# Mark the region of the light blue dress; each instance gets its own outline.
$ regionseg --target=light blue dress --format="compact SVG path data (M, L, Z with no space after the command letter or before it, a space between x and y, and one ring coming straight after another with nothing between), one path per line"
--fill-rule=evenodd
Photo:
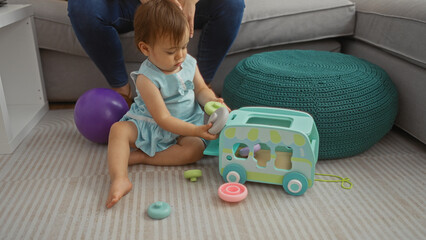
M157 86L171 115L184 121L192 123L196 125L203 125L204 121L204 113L195 98L193 81L195 73L196 61L192 56L188 55L181 66L183 68L178 73L166 75L152 63L147 59L141 65L139 70L131 73L130 75L134 82L139 74L143 74ZM134 122L138 129L138 137L135 145L146 154L152 157L158 152L162 151L175 144L176 144L178 135L164 130L154 121L137 89L136 91L137 95L129 111L123 117L120 121L130 121Z

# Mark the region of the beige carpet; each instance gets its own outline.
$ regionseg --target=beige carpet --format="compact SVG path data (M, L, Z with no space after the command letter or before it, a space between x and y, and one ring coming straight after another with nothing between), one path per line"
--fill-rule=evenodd
M56 110L49 112L12 155L0 155L0 239L298 239L426 239L426 194L425 190L426 156L425 146L398 130L394 130L367 152L352 158L328 161L320 161L317 165L317 173L326 173L349 177L355 186L350 190L342 189L339 183L326 183L318 182L301 197L289 196L280 186L250 183L246 184L250 195L242 202L230 205L217 197L217 189L223 182L218 172L217 158L209 157L191 166L171 167L134 166L128 170L134 186L134 190L110 211L104 208L109 182L106 161L106 146L94 144L84 139L74 127L72 110ZM151 220L146 213L147 206L158 199L167 202L172 206L172 214L164 220ZM195 168L202 169L204 175L199 181L192 183L183 178L183 171Z

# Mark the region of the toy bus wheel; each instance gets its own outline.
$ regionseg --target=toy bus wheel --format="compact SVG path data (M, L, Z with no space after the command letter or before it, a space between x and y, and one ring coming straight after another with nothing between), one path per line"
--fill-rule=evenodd
M292 172L284 176L283 181L283 187L286 192L291 195L296 196L302 195L306 191L308 186L308 182L306 178L303 174L296 172Z
M238 164L233 163L226 166L224 169L222 176L225 182L234 182L238 183L243 184L245 183L247 179L246 172L245 168Z

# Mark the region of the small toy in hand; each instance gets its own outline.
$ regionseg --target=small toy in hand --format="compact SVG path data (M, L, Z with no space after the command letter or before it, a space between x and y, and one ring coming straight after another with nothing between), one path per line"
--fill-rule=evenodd
M208 130L209 133L214 134L218 134L224 127L227 121L229 114L228 110L226 106L218 102L209 102L204 107L205 111L210 117L208 121L208 123L212 122L213 126Z

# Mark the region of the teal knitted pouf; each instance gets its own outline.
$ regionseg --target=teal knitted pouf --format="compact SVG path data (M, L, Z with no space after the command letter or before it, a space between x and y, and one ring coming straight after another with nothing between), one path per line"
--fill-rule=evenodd
M395 86L387 74L380 67L361 59L346 54L319 51L297 50L285 50L256 54L241 61L226 77L222 93L225 101L232 110L245 106L270 106L295 109L305 111L311 114L315 120L319 133L320 140L319 159L332 159L348 157L358 154L368 149L382 138L392 127L397 113L398 95Z

